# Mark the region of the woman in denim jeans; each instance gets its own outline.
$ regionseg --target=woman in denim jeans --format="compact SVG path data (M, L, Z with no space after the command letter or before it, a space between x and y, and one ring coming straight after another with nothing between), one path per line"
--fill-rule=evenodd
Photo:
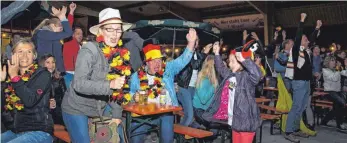
M8 62L8 68L4 67L1 68L1 81L5 83L4 95L6 99L5 112L11 111L15 111L14 117L13 128L1 134L1 143L20 143L24 142L37 143L52 143L53 125L52 117L49 112L49 102L51 87L51 73L45 68L38 67L38 65L33 61L36 59L37 55L34 44L29 39L20 39L14 46L12 50L12 60Z

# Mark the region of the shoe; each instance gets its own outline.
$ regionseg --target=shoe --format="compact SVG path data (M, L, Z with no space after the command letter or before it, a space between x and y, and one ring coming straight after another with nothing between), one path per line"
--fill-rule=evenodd
M329 128L331 128L333 127L324 122L321 122L320 125L321 126Z
M156 134L157 133L152 132L150 135L151 142L157 142L158 138Z
M315 127L312 125L307 125L307 129L308 128L313 131L315 131Z
M303 131L300 131L296 132L291 133L295 136L306 138L310 137L309 136L308 134L301 132Z
M341 125L337 127L338 130L344 132L346 132L347 131L347 127L343 125Z
M296 138L293 134L293 133L287 135L285 132L284 137L284 138L294 143L300 143L300 140Z

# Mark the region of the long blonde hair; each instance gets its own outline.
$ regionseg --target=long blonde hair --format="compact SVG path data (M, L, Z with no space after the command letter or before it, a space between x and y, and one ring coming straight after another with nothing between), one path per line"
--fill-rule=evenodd
M201 83L205 77L206 78L209 79L212 84L213 84L214 88L217 88L218 84L218 81L217 76L215 71L214 60L214 56L212 55L208 55L210 56L207 56L202 66L202 68L198 75L197 82L196 81L196 86L197 88L200 87Z
M45 19L33 30L32 35L33 35L40 29L45 26L48 26L50 24L58 24L60 22L59 18L55 17L51 17L53 18L47 19L48 18Z

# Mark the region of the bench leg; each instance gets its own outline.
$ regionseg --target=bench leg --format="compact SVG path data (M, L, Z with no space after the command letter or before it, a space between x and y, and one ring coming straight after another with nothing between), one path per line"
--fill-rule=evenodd
M271 120L270 129L270 134L273 135L273 130L274 126L273 128L274 124L273 120Z
M259 143L263 142L262 141L262 128L263 124L261 124L260 129L260 139Z

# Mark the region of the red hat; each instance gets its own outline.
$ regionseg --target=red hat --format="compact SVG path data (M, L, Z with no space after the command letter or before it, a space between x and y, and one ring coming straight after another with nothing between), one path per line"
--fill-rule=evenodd
M253 52L250 47L251 45L252 47L255 42L256 44L256 41L254 40L252 40L248 42L243 46L242 47L241 53L243 57L243 58L247 59L245 58L253 58ZM234 54L234 55L236 54L236 50L235 49L231 51L230 54ZM248 48L248 51L244 51L245 48Z

